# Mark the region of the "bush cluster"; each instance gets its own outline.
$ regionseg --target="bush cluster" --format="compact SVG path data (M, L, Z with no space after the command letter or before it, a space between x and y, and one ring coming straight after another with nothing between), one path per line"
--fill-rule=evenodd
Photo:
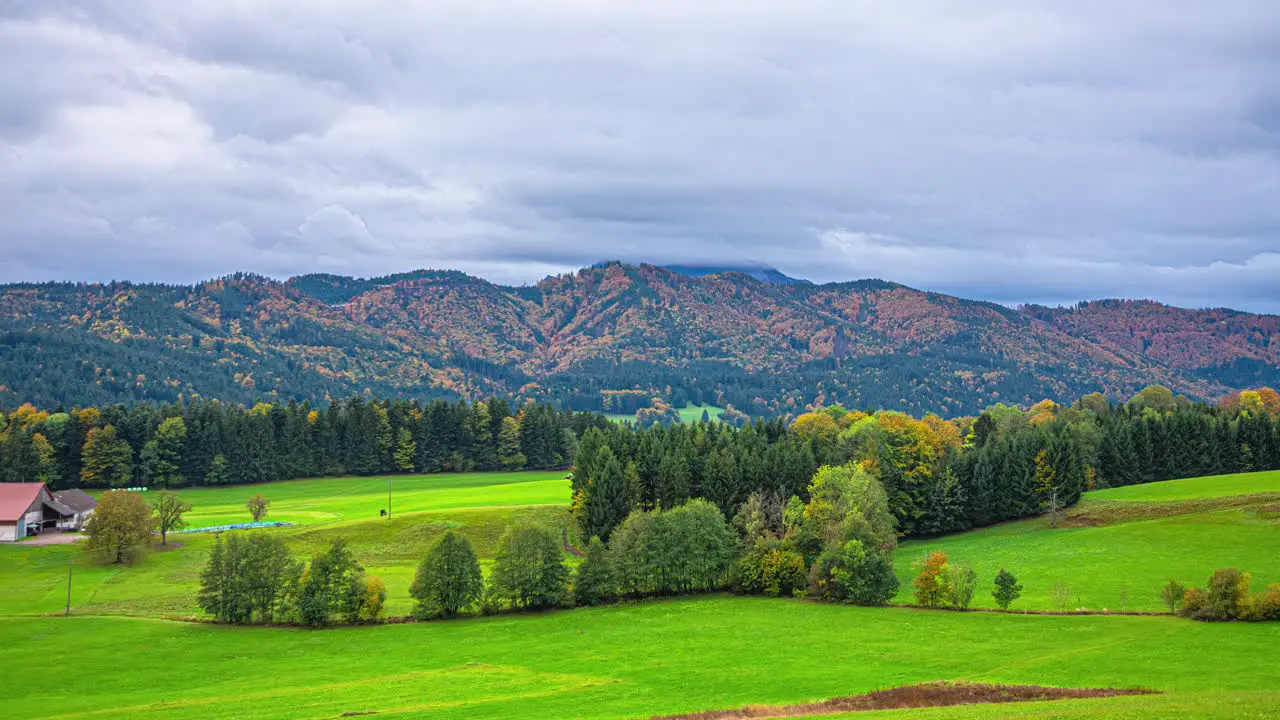
M1171 610L1191 619L1206 621L1224 621L1237 620L1253 622L1268 621L1280 621L1280 584L1272 584L1259 594L1250 591L1251 575L1234 568L1221 568L1214 571L1206 588L1194 588L1186 589L1180 603L1171 602L1170 598L1180 585L1176 580L1171 580L1162 593Z

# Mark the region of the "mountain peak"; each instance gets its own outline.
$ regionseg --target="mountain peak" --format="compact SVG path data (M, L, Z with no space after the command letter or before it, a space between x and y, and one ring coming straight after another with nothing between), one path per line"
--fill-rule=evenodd
M662 266L667 269L677 273L691 277L701 277L718 274L736 273L746 275L766 284L779 285L812 285L809 280L791 277L770 266L755 264L722 265L712 264L680 264Z

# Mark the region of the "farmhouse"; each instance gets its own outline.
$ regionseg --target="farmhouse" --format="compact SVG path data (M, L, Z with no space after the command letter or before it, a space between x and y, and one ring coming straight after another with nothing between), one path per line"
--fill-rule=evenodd
M87 493L78 489L71 489L54 494L54 499L74 512L72 517L60 524L61 529L72 530L82 530L87 519L93 514L97 501Z
M75 511L56 500L43 483L0 483L0 541L12 542L45 529L54 529L74 520Z

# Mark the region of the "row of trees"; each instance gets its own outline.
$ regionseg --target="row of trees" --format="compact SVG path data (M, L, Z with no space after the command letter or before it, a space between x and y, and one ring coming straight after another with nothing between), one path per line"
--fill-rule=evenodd
M484 612L540 609L570 604L591 605L612 602L620 598L704 592L724 587L726 572L736 550L736 536L716 507L697 499L668 511L640 511L629 517L607 546L598 537L592 538L576 571L571 574L564 562L560 539L549 529L518 523L502 536L486 586L472 547L465 537L449 530L433 543L419 566L410 592L416 601L414 615L420 618L451 617L477 607Z
M560 412L548 406L529 405L516 409L500 398L474 404L434 401L424 404L403 400L367 400L355 396L344 403L334 403L322 411L305 404L259 404L250 408L213 402L185 405L88 408L46 412L27 405L0 417L0 482L44 482L54 488L148 486L166 488L260 482L314 476L566 467L571 462L577 436L587 428L610 424L601 415Z

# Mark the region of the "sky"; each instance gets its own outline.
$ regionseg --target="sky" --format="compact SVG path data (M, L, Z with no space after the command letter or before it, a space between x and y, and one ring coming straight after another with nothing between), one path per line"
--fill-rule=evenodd
M48 280L192 282L241 270L283 277L310 272L371 276L426 267L458 269L507 284L523 284L606 259L660 263L761 263L819 282L878 277L926 289L1006 303L1066 303L1102 297L1145 297L1178 305L1280 312L1280 6L1275 0L972 0L819 1L374 0L3 0L0 17L0 282Z

